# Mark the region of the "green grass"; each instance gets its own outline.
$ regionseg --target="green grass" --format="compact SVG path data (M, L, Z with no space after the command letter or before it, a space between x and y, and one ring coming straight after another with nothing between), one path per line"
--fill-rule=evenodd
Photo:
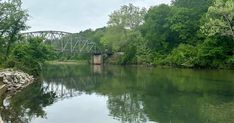
M81 64L88 64L87 60L68 60L64 61L46 61L46 64L76 64L74 65Z

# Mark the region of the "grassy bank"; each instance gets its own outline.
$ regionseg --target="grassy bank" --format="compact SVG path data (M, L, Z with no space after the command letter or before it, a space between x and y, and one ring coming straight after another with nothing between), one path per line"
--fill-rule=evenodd
M47 61L44 63L49 64L57 65L62 64L67 64L70 65L68 64L75 65L80 65L87 64L89 63L85 60L72 60L60 61L54 60L56 61Z

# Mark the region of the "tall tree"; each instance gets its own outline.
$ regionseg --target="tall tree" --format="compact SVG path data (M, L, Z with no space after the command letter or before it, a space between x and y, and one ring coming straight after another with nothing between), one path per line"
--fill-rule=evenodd
M171 31L175 32L178 35L179 39L178 39L180 43L192 43L194 39L196 34L199 29L199 21L200 17L195 13L194 13L192 9L179 7L172 7L171 10L172 10L170 16L168 18Z
M170 30L169 23L168 19L167 19L170 15L170 10L171 10L170 6L164 4L150 8L148 12L145 17L145 22L142 26L141 30L143 37L147 40L147 44L150 49L157 52L164 53L168 50L171 43L174 43L170 41L172 41L173 35Z
M146 13L146 9L144 8L142 9L133 5L134 4L129 4L128 6L126 5L122 6L120 10L115 11L109 16L110 18L109 22L108 20L108 25L111 26L120 26L126 29L134 29L143 23L144 17Z
M203 11L207 11L207 6L209 6L212 2L214 0L173 0L172 3L173 6L187 8L194 9L198 12Z
M195 44L197 43L199 37L197 35L200 30L200 21L203 16L204 16L212 2L211 1L213 0L174 0L172 4L172 9L170 17L169 16L170 26L171 30L177 33L179 38L180 42L184 43Z
M105 33L101 39L101 43L105 46L106 49L111 50L118 51L122 51L122 48L127 42L125 34L127 32L125 32L126 30L120 27L114 26L116 27L111 27L107 28L106 32Z
M11 49L13 43L17 41L19 39L20 35L19 36L20 31L27 29L26 22L28 19L28 15L26 11L27 10L22 9L21 4L22 6L22 4L21 0L9 0L7 1L0 2L0 37L2 48L4 49L5 59L8 57L10 49Z
M209 8L207 15L207 22L202 27L202 31L206 34L210 36L213 36L217 34L222 34L220 35L231 37L233 40L234 42L234 1L232 0L217 0L213 3L215 4Z
M115 51L123 51L123 50L128 42L129 44L128 38L128 34L130 31L134 31L136 29L142 24L143 24L145 13L146 15L146 9L137 7L132 4L128 4L130 5L125 5L120 8L120 9L115 11L109 16L108 27L106 32L102 38L101 39L101 43L105 45L109 49L111 49Z

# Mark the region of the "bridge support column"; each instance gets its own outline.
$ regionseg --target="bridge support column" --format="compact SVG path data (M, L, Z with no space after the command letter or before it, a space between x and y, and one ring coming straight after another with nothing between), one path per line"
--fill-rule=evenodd
M102 65L103 63L103 58L102 54L93 54L92 59L92 64L95 65Z

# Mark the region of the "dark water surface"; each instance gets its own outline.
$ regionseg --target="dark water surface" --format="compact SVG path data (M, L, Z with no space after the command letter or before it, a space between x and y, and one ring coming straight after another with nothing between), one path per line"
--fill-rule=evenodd
M41 82L35 83L16 95L9 99L5 99L0 110L2 120L8 123L234 123L234 71L202 70L163 69L138 67L122 67L118 66L94 67L83 65L47 65L44 70Z

